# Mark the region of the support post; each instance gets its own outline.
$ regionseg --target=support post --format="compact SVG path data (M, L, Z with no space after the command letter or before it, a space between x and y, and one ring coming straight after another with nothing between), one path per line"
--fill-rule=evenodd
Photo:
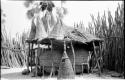
M102 45L103 44L99 43L100 53L100 69L102 73L103 71L103 65L102 52Z
M44 64L42 67L43 79L44 77Z
M35 65L36 71L35 76L37 76L38 70L38 54L40 51L40 44L38 42L38 49L35 50L35 59L36 67Z
M28 43L29 47L29 49L27 57L27 70L29 70L29 61L30 49L30 43Z
M94 52L96 61L97 67L98 65L99 73L99 77L101 74L101 70L100 65L98 61L96 52L94 40L93 42Z
M31 73L32 71L32 63L33 57L32 59L33 55L32 57L33 53L33 43L30 44L32 44L31 49Z
M51 78L53 74L54 76L54 67L52 62L51 74L50 72L50 76Z
M51 78L53 76L51 75L55 76L55 70L53 62L53 57L52 59L52 67L50 75ZM50 40L51 42L51 55L53 51L53 49L52 40Z
M82 63L82 65L82 76L83 74L84 67Z
M74 65L74 75L75 73L75 53L74 48L71 40L71 46L73 54L74 60L73 67Z

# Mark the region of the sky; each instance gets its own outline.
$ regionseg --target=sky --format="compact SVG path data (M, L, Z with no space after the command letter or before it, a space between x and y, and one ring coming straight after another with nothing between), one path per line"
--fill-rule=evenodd
M104 10L106 11L110 10L112 15L114 16L116 14L114 14L116 9L118 5L119 2L121 5L121 1L66 1L63 5L63 7L67 8L68 12L65 16L63 20L64 23L69 26L73 26L75 22L76 23L83 22L85 27L89 26L88 25L88 22L91 22L91 18L90 14L94 14L92 15L97 16L98 12L99 12L101 16L104 12ZM17 1L1 0L1 7L6 14L7 18L6 16L6 22L5 24L7 31L11 36L11 37L15 37L16 35L16 33L21 33L25 30L26 31L30 29L31 21L27 19L26 15L26 11L29 10L23 5L24 3L24 1ZM61 6L60 1L55 1L54 0L55 6L59 7Z

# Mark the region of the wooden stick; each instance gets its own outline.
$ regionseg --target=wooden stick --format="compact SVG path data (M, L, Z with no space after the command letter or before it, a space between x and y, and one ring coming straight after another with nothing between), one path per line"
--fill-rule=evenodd
M36 65L36 71L35 76L37 76L38 70L38 54L40 51L39 52L40 48L40 44L38 44L38 48L35 52L35 59L36 63L35 61Z
M101 61L100 66L102 72L103 70L103 64L102 53L102 45L103 44L99 43L100 49L100 63Z
M51 78L54 70L53 69L53 63L52 63L51 74L50 72L50 76Z
M36 63L35 68L35 75L33 76L37 76L37 55L38 49L36 49L35 52L35 65Z
M89 74L90 67L89 63L91 59L91 55L92 55L90 51L89 50L89 55L87 61L88 68L88 72Z
M53 74L54 75L55 75L54 66L52 61L52 67L50 75L51 78ZM52 44L52 40L50 40L51 42L51 53L52 55L53 48ZM53 57L52 60L53 62Z
M84 67L82 63L82 65L82 76L83 74Z
M72 43L71 41L71 46L73 54L74 60L74 65L73 63L74 67L74 74L75 72L75 53L74 48Z
M43 68L42 72L43 74L43 79L44 77L44 65L42 66Z
M29 51L27 57L27 68L29 71L29 61L30 49L30 43L28 43L29 45Z
M97 64L99 71L99 77L101 73L101 72L99 63L97 57L96 50L95 49L95 45L93 41L94 52L95 56L95 57Z
M33 57L32 59L33 55L32 57L33 53L33 43L30 44L32 44L31 49L31 63L32 61ZM31 73L32 71L32 62L31 64Z

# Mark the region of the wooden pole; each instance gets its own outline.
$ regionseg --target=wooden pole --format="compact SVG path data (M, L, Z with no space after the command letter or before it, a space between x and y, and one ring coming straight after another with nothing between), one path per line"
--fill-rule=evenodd
M93 42L94 52L96 61L97 67L98 65L99 73L99 77L101 75L101 71L99 62L98 62L96 50L94 40Z
M84 71L83 70L84 70L84 66L82 65L82 76Z
M73 54L74 60L73 67L74 65L74 74L75 72L75 53L74 48L71 40L71 46Z
M101 42L99 43L100 49L100 68L103 73L103 65L102 52L102 46Z
M30 43L28 43L29 45L29 49L27 57L27 68L29 71L29 61L30 49Z
M35 65L36 63L35 68L35 75L33 76L37 76L37 71L38 73L37 68L37 48L35 51Z
M55 75L55 73L54 73L55 71L54 71L54 66L52 61L52 68L51 69L50 77L52 77L52 75ZM52 40L50 40L51 41L51 55L53 50L53 47L52 47ZM52 58L53 59L53 58ZM53 61L53 60L52 60Z
M53 71L53 63L52 63L51 74L50 72L50 77L52 77Z
M40 44L38 42L38 48L35 52L35 58L36 68L35 66L36 70L35 76L37 76L38 70L38 55L40 51Z
M44 65L42 66L43 70L42 68L43 77L44 79Z
M30 44L32 44L31 49L31 73L32 71L32 61L33 57L32 59L33 55L32 57L33 53L33 43Z

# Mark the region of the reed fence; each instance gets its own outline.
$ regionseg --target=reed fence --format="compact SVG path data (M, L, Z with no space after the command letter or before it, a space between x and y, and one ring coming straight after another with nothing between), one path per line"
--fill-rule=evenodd
M82 23L74 24L76 25L75 27L79 29L80 27L80 31L82 28L83 30L88 32L104 40L103 45L102 43L103 47L102 51L103 59L103 67L107 69L116 71L122 73L124 73L124 57L125 59L124 54L124 1L122 4L118 4L118 6L115 12L115 17L112 16L111 11L108 11L106 15L106 13L104 10L104 13L101 17L99 13L98 12L98 16L96 18L92 15L91 14L92 22L89 23L87 28L86 29Z

